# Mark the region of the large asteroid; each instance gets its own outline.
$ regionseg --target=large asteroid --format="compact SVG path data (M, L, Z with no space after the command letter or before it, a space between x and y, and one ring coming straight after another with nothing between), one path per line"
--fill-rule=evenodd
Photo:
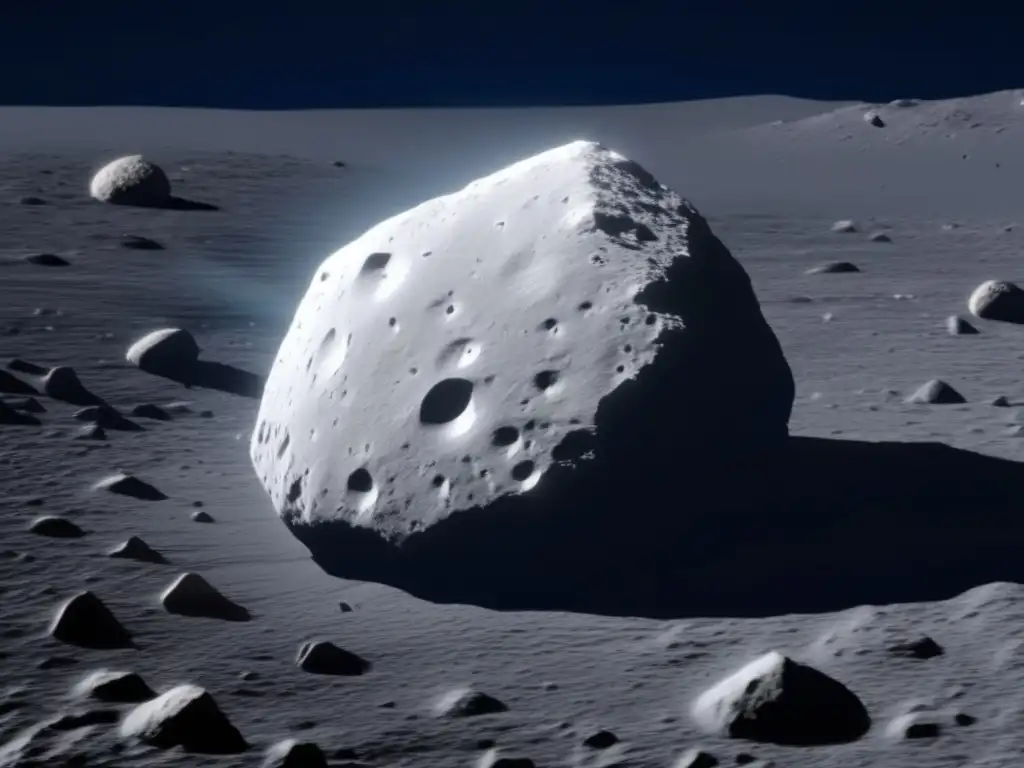
M636 164L593 142L575 142L531 158L385 221L329 257L317 270L280 348L266 385L250 447L253 464L278 513L326 569L340 576L391 583L431 599L478 602L523 588L525 567L541 567L540 544L578 555L592 542L614 542L628 557L627 527L650 532L659 520L682 515L704 490L719 497L728 490L709 485L713 472L777 450L786 437L794 390L793 377L776 338L763 317L749 278L694 208ZM486 581L503 572L503 587Z
M171 197L171 186L167 176L162 169L138 155L130 155L113 160L97 171L90 182L90 196L96 200L117 205L148 207L159 207L165 205Z

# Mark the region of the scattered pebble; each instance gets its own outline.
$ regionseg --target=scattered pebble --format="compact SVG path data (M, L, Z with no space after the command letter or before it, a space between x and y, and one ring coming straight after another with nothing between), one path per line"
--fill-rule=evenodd
M440 698L435 705L435 713L440 717L459 718L479 716L505 712L509 709L503 702L485 693L469 688L461 688L449 692Z
M101 600L91 591L84 591L75 595L60 607L49 629L49 634L56 639L69 644L88 648L109 649L114 648L135 647L130 634Z
M123 473L116 473L100 481L94 486L94 490L105 490L115 494L127 496L141 500L154 501L166 500L168 497L153 486L132 475Z
M946 323L947 332L951 335L975 335L979 333L978 329L968 321L962 317L957 315L952 315L947 318Z
M164 246L157 241L147 237L134 235L123 235L120 241L121 248L133 250L150 251L164 250Z
M43 536L54 538L80 538L86 535L85 531L70 519L55 515L41 516L33 521L29 527L30 532Z
M357 676L365 674L370 671L371 665L367 660L328 641L307 641L300 646L296 658L296 665L302 670L315 674L345 676Z
M137 673L102 669L91 673L75 686L73 693L80 697L86 697L109 703L138 703L150 700L157 695Z
M202 523L206 524L215 522L214 518L209 513L204 510L197 510L190 515L193 522Z
M48 253L32 254L25 257L25 261L31 264L48 267L65 267L70 266L71 262L58 255Z
M108 557L119 559L126 559L155 564L167 564L168 562L164 555L150 547L144 540L137 536L132 536L106 553Z
M212 618L230 621L249 621L251 616L248 610L226 597L201 576L191 572L186 572L178 577L161 595L160 601L164 608L170 613L186 616Z
M269 748L264 757L263 768L327 768L328 763L325 755L318 745L312 742L301 742L294 739L288 739L276 743Z
M806 275L829 274L835 274L856 273L861 271L857 266L849 262L841 261L825 263L811 268L805 271Z
M922 385L912 394L907 398L906 402L920 404L962 404L967 402L963 396L949 384L941 380L934 379L929 381Z

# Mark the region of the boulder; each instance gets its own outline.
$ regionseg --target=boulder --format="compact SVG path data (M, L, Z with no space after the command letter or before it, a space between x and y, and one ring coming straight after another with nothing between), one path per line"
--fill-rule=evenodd
M148 685L141 676L133 672L101 669L89 674L74 687L75 695L110 703L137 703L147 701L155 697L156 693Z
M968 300L968 310L978 318L1020 324L1024 323L1024 291L1014 283L996 280L990 280L981 284L973 291Z
M128 350L126 354L127 361L144 371L157 375L168 375L179 376L197 363L200 350L195 338L186 330L175 328L167 328L151 332L134 343Z
M383 222L331 256L317 270L279 349L266 385L249 447L253 465L280 516L321 561L332 557L349 578L390 581L414 590L429 583L409 558L458 566L463 553L484 560L497 553L481 543L488 537L512 560L508 523L536 542L544 536L525 532L534 521L587 514L579 533L599 520L621 520L621 509L653 517L678 504L681 484L698 493L709 466L777 451L786 437L794 390L792 374L745 273L694 207L626 158L591 142L576 142L538 155ZM455 589L473 587L464 577L447 583ZM465 542L465 551L454 545L445 529Z
M117 158L101 168L92 178L89 189L91 197L99 201L119 205L147 207L157 207L167 204L171 195L171 185L163 170L138 154Z
M199 686L185 684L174 687L161 695L136 707L122 722L119 732L122 738L140 741L162 749L181 747L187 752L211 754L236 754L248 750L248 743L222 712L211 695Z
M871 720L863 704L855 694L839 682L819 671L773 651L763 655L702 693L693 704L692 714L698 725L708 732L735 738L778 744L808 746L851 742L860 738L869 730Z
M87 648L106 649L134 647L134 643L129 633L104 603L91 591L84 591L75 595L60 607L49 628L49 634L56 639L69 644Z
M291 739L286 739L272 745L265 754L262 768L327 768L328 764L325 754L316 743Z

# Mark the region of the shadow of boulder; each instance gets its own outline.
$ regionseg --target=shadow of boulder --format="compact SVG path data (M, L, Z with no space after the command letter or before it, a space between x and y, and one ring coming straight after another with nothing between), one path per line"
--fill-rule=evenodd
M263 377L240 368L222 363L198 360L190 364L177 361L175 365L163 367L151 366L147 368L147 372L170 380L188 387L197 387L216 390L239 396L254 398L261 397L265 381Z
M700 492L680 484L674 497L651 498L645 477L618 477L623 493L575 500L556 515L542 514L552 506L530 493L504 498L487 508L456 513L401 548L349 523L288 524L324 570L337 577L382 582L434 602L471 604L498 610L546 610L660 618L704 616L757 616L834 611L857 605L946 599L978 585L998 581L1024 581L1024 564L1019 555L1019 489L1024 487L1024 465L932 443L868 442L791 437L778 455L753 457L741 464L705 465L710 480ZM671 457L671 446L658 447Z
M214 204L208 203L171 196L160 207L168 210L189 211L219 211L220 207Z

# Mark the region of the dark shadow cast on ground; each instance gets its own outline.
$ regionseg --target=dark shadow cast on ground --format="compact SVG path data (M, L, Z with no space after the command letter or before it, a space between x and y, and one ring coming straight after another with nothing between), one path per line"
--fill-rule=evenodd
M147 372L169 379L187 387L196 387L216 390L239 396L251 398L261 398L265 381L262 376L228 364L206 361L197 361L190 365L179 364L170 369L152 369Z
M783 454L752 467L721 467L720 487L695 496L680 485L676 499L662 499L660 515L643 511L652 500L639 493L634 507L568 507L557 517L534 514L528 505L511 502L452 516L451 521L427 533L419 547L399 554L375 536L340 523L291 528L323 569L339 577L384 582L433 602L472 604L499 610L549 610L660 618L704 616L759 616L838 610L858 605L946 599L983 583L1024 580L1024 562L1019 555L1021 490L1024 486L1024 464L988 457L934 443L878 443L791 437ZM492 514L506 519L498 526Z
M396 544L350 523L287 524L324 570L338 577L386 583L433 602L472 604L498 610L546 610L660 618L703 616L759 616L836 610L856 605L944 599L989 581L1024 581L1024 562L1019 553L1024 465L934 444L861 442L787 437L778 427L788 422L793 380L742 269L698 216L690 224L691 259L676 259L671 269L696 270L648 285L636 299L655 311L681 312L686 330L678 340L662 337L668 350L600 402L594 432L580 432L551 451L555 461L532 491L500 498L484 507L459 511ZM727 313L716 301L721 294L737 299Z

